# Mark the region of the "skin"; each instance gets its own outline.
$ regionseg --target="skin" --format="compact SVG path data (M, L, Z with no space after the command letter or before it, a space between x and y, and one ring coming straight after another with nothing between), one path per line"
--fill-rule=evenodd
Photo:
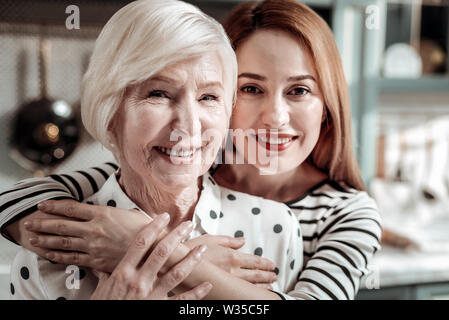
M119 183L131 199L152 217L168 211L172 217L169 228L178 225L181 221L191 220L198 199L200 178L211 165L220 147L228 125L224 100L223 73L219 57L213 52L197 58L181 62L165 68L143 83L127 90L122 105L112 122L110 130L114 133L120 153L121 174ZM158 147L174 148L175 146L184 150L198 149L191 157L189 164L185 158L165 156ZM213 129L219 138L208 141L202 141L202 133ZM173 132L178 132L182 139L179 143L171 138Z
M239 67L238 97L231 121L231 128L276 130L281 133L294 137L289 147L282 151L270 150L268 156L279 160L275 171L268 175L260 173L265 169L262 163L231 165L223 165L214 176L220 185L243 192L279 201L288 201L301 195L314 185L328 177L305 162L315 146L318 139L323 118L324 104L321 91L316 81L317 76L309 53L301 47L295 39L286 32L274 30L259 30L251 35L236 51ZM240 279L229 278L229 272L224 272L221 277L216 274L223 270L202 260L184 283L194 287L207 280L214 286L207 298L216 297L223 298L223 294L242 299L253 298L279 299L279 297L267 291L257 291L255 287L243 281L237 286L228 286L237 283ZM192 211L180 206L174 209L174 218L178 220L190 216ZM49 229L49 224L43 226L44 221L34 221L28 231L41 232ZM186 190L174 183L179 180L168 176L158 176L159 181L168 181L177 190ZM54 252L55 261L67 263L72 261L69 256ZM50 213L63 214L63 205L55 210L55 201L50 201ZM139 172L140 168L139 163L144 163L144 159L135 162L129 161L134 171ZM44 236L39 236L40 247L49 247ZM121 128L118 132L125 137L131 128ZM248 159L245 149L237 145L237 150ZM204 239L203 243L211 243L211 239ZM160 197L162 202L171 200ZM126 182L121 182L127 191ZM193 198L188 204L194 204ZM202 241L197 240L196 246ZM212 272L216 267L217 273Z
M177 235L187 236L192 228L191 218L199 195L200 178L211 165L222 143L227 126L227 120L223 98L225 93L223 85L223 68L218 57L214 52L194 59L187 60L165 68L143 83L128 89L122 103L109 128L116 138L121 166L119 183L128 196L154 219L166 211L170 213L170 224L165 225L164 233L180 228ZM187 246L163 239L153 250L155 256L167 260L167 269L178 263L177 270L183 275L178 277L179 282L184 279L183 285L193 290L204 285L204 279L212 285L208 297L212 299L245 299L252 297L259 299L277 299L277 295L233 276L229 273L207 262L200 262L186 280L184 276L190 273L192 264L181 260L191 261L187 256L190 250ZM101 281L98 290L102 294L93 294L97 298L118 298L108 294L109 290L100 288L113 286L134 288L136 280L129 276L130 273L114 269L111 277L106 281ZM188 158L166 156L160 148L173 148L175 143L169 137L174 130L184 135L180 143L182 149L196 151ZM213 128L215 140L201 141L201 133ZM135 246L131 245L118 266L126 265L126 260L133 256L130 252ZM27 229L32 230L44 224L42 220L27 223ZM92 218L82 214L78 216L73 209L68 211L71 218L85 219ZM151 296L153 284L150 283L141 297ZM76 225L76 221L67 221L63 227L64 231ZM67 243L74 243L80 239L65 237ZM265 270L272 270L274 265L265 263ZM47 258L58 261L56 257L49 254ZM79 253L74 254L79 263ZM151 274L157 275L157 268ZM59 229L60 223L53 226ZM173 164L173 160L182 160ZM270 280L274 277L270 271ZM133 270L139 274L141 270ZM137 276L137 281L143 277ZM161 245L164 241L169 244Z
M185 228L182 224L164 239L158 243L152 253L146 257L151 246L155 244L158 234L169 224L169 214L164 214L157 217L140 232L122 260L110 275L102 272L98 274L99 278L99 284L90 299L95 300L113 299L118 300L151 300L157 299L180 300L194 300L204 298L213 286L207 282L201 284L192 289L185 292L168 297L167 293L175 289L193 269L199 262L207 246L203 245L195 248L180 262L169 270L164 272L162 270L168 256L161 257L159 254L161 246L165 246L173 251L186 233L191 231L191 227Z
M273 137L282 136L294 137L286 150L268 150L251 135L243 137L245 144L236 144L237 151L242 154L248 163L248 149L244 147L251 143L266 153L268 158L277 162L276 170L265 175L266 167L258 161L254 164L234 164L222 166L215 175L218 184L243 192L282 202L294 199L307 191L310 187L327 178L323 173L305 162L317 143L323 119L324 104L321 90L316 80L317 76L312 59L308 51L301 47L297 40L287 32L276 30L261 30L254 33L238 47L236 51L238 62L238 96L231 120L231 128L245 130L274 132Z

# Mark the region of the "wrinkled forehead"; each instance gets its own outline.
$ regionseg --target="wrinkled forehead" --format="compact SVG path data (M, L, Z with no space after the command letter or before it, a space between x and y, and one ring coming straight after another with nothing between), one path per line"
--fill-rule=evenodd
M154 74L144 82L147 83L161 82L166 84L181 87L186 87L186 86L199 88L204 87L218 87L222 89L226 87L224 76L224 68L223 63L218 54L211 53L207 53L198 57L189 58L166 66Z

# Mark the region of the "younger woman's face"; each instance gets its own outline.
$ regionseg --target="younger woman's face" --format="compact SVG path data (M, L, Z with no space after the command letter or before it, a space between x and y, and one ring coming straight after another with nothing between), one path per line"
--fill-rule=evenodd
M246 161L268 173L275 174L290 171L302 164L312 151L316 144L319 137L323 114L324 104L315 69L312 59L308 51L303 48L293 36L286 32L277 30L261 30L254 33L239 46L236 51L238 63L238 95L231 121L231 127L234 131L234 142L238 152L244 156ZM267 170L267 161L272 161L276 165Z

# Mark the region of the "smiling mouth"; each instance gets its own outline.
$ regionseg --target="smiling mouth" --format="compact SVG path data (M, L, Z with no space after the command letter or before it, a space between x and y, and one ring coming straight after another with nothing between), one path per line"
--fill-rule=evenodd
M293 135L285 136L277 136L257 135L253 135L253 136L259 144L260 145L266 149L272 151L281 151L285 150L291 146L293 142L299 138L299 136L291 136Z
M203 147L195 148L189 148L185 149L179 148L169 148L157 146L153 148L165 155L172 157L185 158L191 158L196 152L201 150L202 148Z

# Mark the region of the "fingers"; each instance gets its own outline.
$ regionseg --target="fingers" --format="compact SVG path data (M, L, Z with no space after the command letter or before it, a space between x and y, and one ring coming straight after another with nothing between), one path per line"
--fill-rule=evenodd
M25 228L29 231L43 233L53 234L67 236L74 236L81 237L86 234L86 230L83 222L66 220L62 219L32 219L24 222Z
M214 235L204 235L190 240L185 243L191 249L199 245L203 244L211 246L212 245L218 245L229 248L234 249L238 249L242 247L245 243L245 239L242 237L236 238L228 236Z
M204 298L205 298L212 288L212 284L208 282L203 282L203 283L192 289L188 291L169 298L171 300L200 300Z
M274 272L259 270L241 269L239 269L231 273L238 277L254 284L259 283L271 283L277 280L277 276Z
M83 220L88 220L92 219L95 214L99 209L100 206L90 205L85 203L81 203L73 200L48 200L38 204L38 209L44 212Z
M117 267L119 269L124 268L131 267L136 269L141 262L143 258L151 247L157 238L160 232L168 225L170 217L167 213L163 213L165 214L158 215L152 222L147 225L139 232L134 241L130 246L124 257L121 261Z
M238 249L242 247L245 243L245 238L241 237L236 238L228 236L219 236L211 235L209 236L211 240L212 241L213 241L218 245L231 248L234 249Z
M167 260L173 252L178 246L188 235L192 231L193 225L191 221L185 221L179 225L157 244L150 254L150 255L143 265L143 272L155 278Z
M30 238L29 240L31 244L36 247L51 249L63 250L70 251L76 251L87 252L87 245L86 241L82 238L74 237L54 236L48 235L37 235Z
M177 264L168 271L165 275L160 278L158 282L159 282L156 290L162 293L168 292L176 287L183 281L187 278L196 266L200 261L203 255L207 248L208 247L204 245L200 245L189 252L189 254Z
M89 255L87 254L76 252L49 251L45 255L46 258L53 262L64 264L82 266L87 267L91 267L90 263L91 259Z
M270 260L269 259L254 255L250 254L243 253L239 253L240 259L241 260L240 264L241 268L250 269L256 269L270 271L274 270L275 266L275 264Z

